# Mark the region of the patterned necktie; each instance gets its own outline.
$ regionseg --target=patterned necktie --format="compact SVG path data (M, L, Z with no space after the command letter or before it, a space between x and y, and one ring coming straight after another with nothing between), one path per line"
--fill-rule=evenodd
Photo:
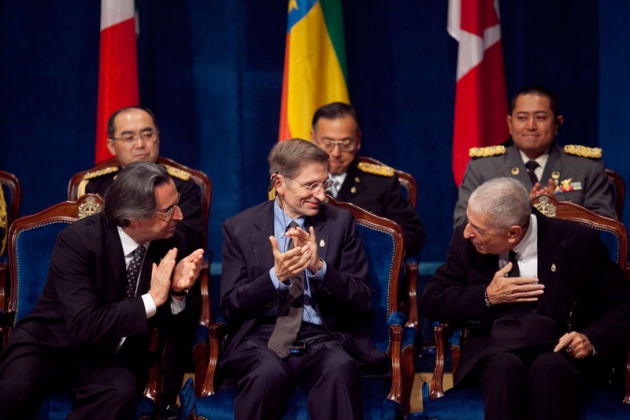
M539 165L536 161L532 160L529 160L529 161L525 163L525 167L527 168L529 177L532 183L532 185L534 185L538 182L539 182L538 178L535 173L535 169L540 166Z
M132 258L130 263L127 269L127 281L126 298L128 299L134 297L136 293L136 287L141 263L146 249L144 246L140 245L132 253Z
M289 348L295 340L301 325L303 313L304 283L304 271L300 275L290 279L290 284L286 297L280 304L276 324L268 342L268 347L277 354L281 358L287 357ZM294 248L293 240L290 240L286 251ZM289 228L297 228L298 224L292 221Z

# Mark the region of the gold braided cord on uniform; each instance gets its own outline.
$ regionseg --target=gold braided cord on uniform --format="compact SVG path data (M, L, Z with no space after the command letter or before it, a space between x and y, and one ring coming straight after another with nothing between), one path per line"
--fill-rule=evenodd
M0 240L0 254L3 254L5 249L8 235L8 215L7 204L5 198L3 189L0 186L0 228L3 232L2 238Z
M589 158L596 159L601 159L603 153L601 148L594 147L590 147L579 145L564 145L564 151L568 154Z
M387 177L392 177L395 173L394 169L388 166L384 165L375 164L366 162L360 162L357 166L358 169L364 172Z
M488 157L501 155L506 153L506 147L502 145L495 146L479 147L469 148L469 155L471 158Z

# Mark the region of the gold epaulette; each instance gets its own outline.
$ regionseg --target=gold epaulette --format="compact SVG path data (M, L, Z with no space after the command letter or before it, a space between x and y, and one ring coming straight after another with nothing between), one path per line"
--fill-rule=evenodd
M486 157L496 156L501 155L506 153L506 147L502 145L495 145L497 146L479 147L469 148L469 156L473 158Z
M88 180L93 179L100 176L112 173L117 172L120 170L120 166L110 166L112 167L108 167L94 171L90 172L88 172L84 175L83 180Z
M359 170L367 173L374 174L382 176L390 177L394 176L395 172L393 168L385 165L381 165L364 162L360 162L357 166Z
M191 177L190 173L184 170L168 165L164 164L170 176L184 181L188 181Z
M589 158L596 159L602 159L602 149L595 147L588 147L580 145L564 145L564 152L568 154Z

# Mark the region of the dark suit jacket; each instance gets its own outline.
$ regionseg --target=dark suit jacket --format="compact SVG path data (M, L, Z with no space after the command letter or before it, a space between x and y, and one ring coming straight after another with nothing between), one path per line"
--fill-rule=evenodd
M379 216L385 217L394 221L401 225L403 231L405 252L408 257L417 254L423 246L425 233L419 217L416 211L402 195L400 183L396 176L389 177L363 172L357 168L359 161L355 160L348 169L347 175L337 195L336 200L352 203Z
M605 173L603 161L571 155L564 152L555 142L550 149L549 156L540 181L543 186L547 186L548 181L554 172L558 173L558 182L571 178L573 182L581 182L582 189L558 194L557 198L562 201L570 201L587 208L598 214L617 219L608 179ZM459 189L459 195L454 214L454 226L461 224L464 220L469 197L476 188L488 180L500 177L517 178L529 192L533 186L518 149L511 145L503 155L473 159L469 162L464 179Z
M122 247L116 227L106 221L102 213L74 222L60 233L53 251L49 273L43 292L31 314L20 321L13 335L27 342L67 352L77 359L106 360L119 357L122 352L130 366L146 366L146 359L150 329L155 326L171 336L181 335L185 325L194 325L194 303L188 298L186 309L177 315L172 315L168 301L159 308L156 315L147 320L144 306L141 296L149 290L153 262L158 263L170 248L183 246L183 239L177 231L172 238L151 242L144 260L136 297L125 300L126 282L126 269ZM113 355L122 337L127 337L118 355ZM12 340L10 345L19 348L19 340ZM27 331L31 334L19 334L20 329Z
M181 231L184 235L186 243L186 249L180 250L180 254L187 255L199 248L204 248L203 215L201 204L201 199L198 188L192 179L184 180L178 178L172 177L177 189L180 194L180 201L179 206L183 214L184 218L177 226L177 230ZM89 180L85 188L85 193L97 193L104 197L107 189L112 183L119 172L111 172Z
M311 281L311 293L317 305L319 314L328 330L342 334L344 348L359 361L370 363L373 357L378 359L382 356L369 342L371 294L367 261L356 232L353 217L349 212L322 203L318 215L306 219L306 226L314 226L320 257L327 262L327 271L320 285ZM222 355L223 360L228 360L241 341L258 326L257 322L279 303L282 295L273 285L269 273L274 264L271 245L268 238L274 235L273 216L274 201L268 201L245 211L227 220L223 227L223 256L221 286L221 310L227 321L230 336Z
M609 361L618 356L630 334L630 284L621 269L609 259L608 253L595 230L583 226L575 222L548 218L535 211L538 222L538 274L540 282L545 285L544 293L538 300L537 313L552 319L556 322L558 338L568 330L568 323L571 315L572 329L586 335L596 349L598 358ZM429 319L447 322L460 326L470 326L471 336L463 350L455 382L459 382L480 358L481 352L491 344L489 334L493 322L499 315L503 305L496 305L488 309L484 302L484 291L498 269L498 256L479 254L470 241L463 238L463 225L455 229L449 247L446 263L439 268L424 290L419 302L420 311Z

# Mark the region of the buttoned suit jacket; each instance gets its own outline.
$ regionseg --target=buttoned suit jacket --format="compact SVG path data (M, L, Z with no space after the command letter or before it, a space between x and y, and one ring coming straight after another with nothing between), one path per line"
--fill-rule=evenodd
M357 166L360 161L356 160L349 167L343 183L340 188L336 197L338 201L350 202L376 215L390 219L401 225L403 231L404 243L406 255L416 255L423 246L425 235L424 228L416 211L402 195L400 183L396 175L390 177L369 173L359 170Z
M570 201L587 208L598 214L615 219L617 218L609 183L602 160L569 155L555 143L550 147L549 156L540 181L543 187L548 186L548 180L554 178L560 181L571 178L573 182L580 182L582 189L557 194L556 198L561 201ZM466 213L469 197L475 189L488 180L500 177L517 178L529 192L533 186L517 147L513 145L507 148L506 153L501 155L474 159L469 162L464 178L458 192L458 199L454 213L454 226L463 223L466 219Z
M141 295L147 293L150 287L152 263L159 264L161 258L173 247L183 247L183 239L177 230L172 238L151 242L144 259L135 297L126 300L126 266L121 242L116 226L107 222L103 212L74 222L60 233L52 254L49 272L42 294L32 312L18 323L9 347L19 351L21 341L52 349L65 351L77 360L117 360L123 354L126 362L138 376L146 374L147 354L151 327L156 326L165 334L176 336L185 330L184 326L194 324L194 302L188 298L185 310L176 315L171 314L169 301L159 307L155 316L147 319ZM124 336L126 340L116 356L115 351Z
M545 288L537 303L537 313L552 319L556 322L558 338L568 330L570 321L573 330L585 334L594 346L599 359L608 362L618 361L630 335L630 284L619 266L610 260L608 252L595 230L571 221L548 218L534 210L538 223L538 278ZM484 291L498 270L498 255L480 254L471 242L463 237L464 224L455 229L450 243L446 262L437 271L426 287L419 301L419 309L429 319L470 327L471 335L463 349L459 367L454 382L459 383L481 358L483 351L492 344L489 334L493 322L499 315L504 304L487 308L484 301Z
M306 218L305 225L314 227L318 248L318 254L328 265L322 282L310 281L311 293L325 327L341 339L344 348L361 363L366 364L381 362L383 355L370 342L369 335L371 320L370 312L372 291L368 278L368 263L356 232L354 220L350 212L322 203L316 216ZM222 354L221 365L237 355L238 345L257 328L261 319L268 316L269 312L278 305L286 292L278 291L273 284L268 271L275 265L269 237L274 235L274 201L268 201L242 212L226 221L223 227L223 257L221 283L221 310L227 322L229 337Z

